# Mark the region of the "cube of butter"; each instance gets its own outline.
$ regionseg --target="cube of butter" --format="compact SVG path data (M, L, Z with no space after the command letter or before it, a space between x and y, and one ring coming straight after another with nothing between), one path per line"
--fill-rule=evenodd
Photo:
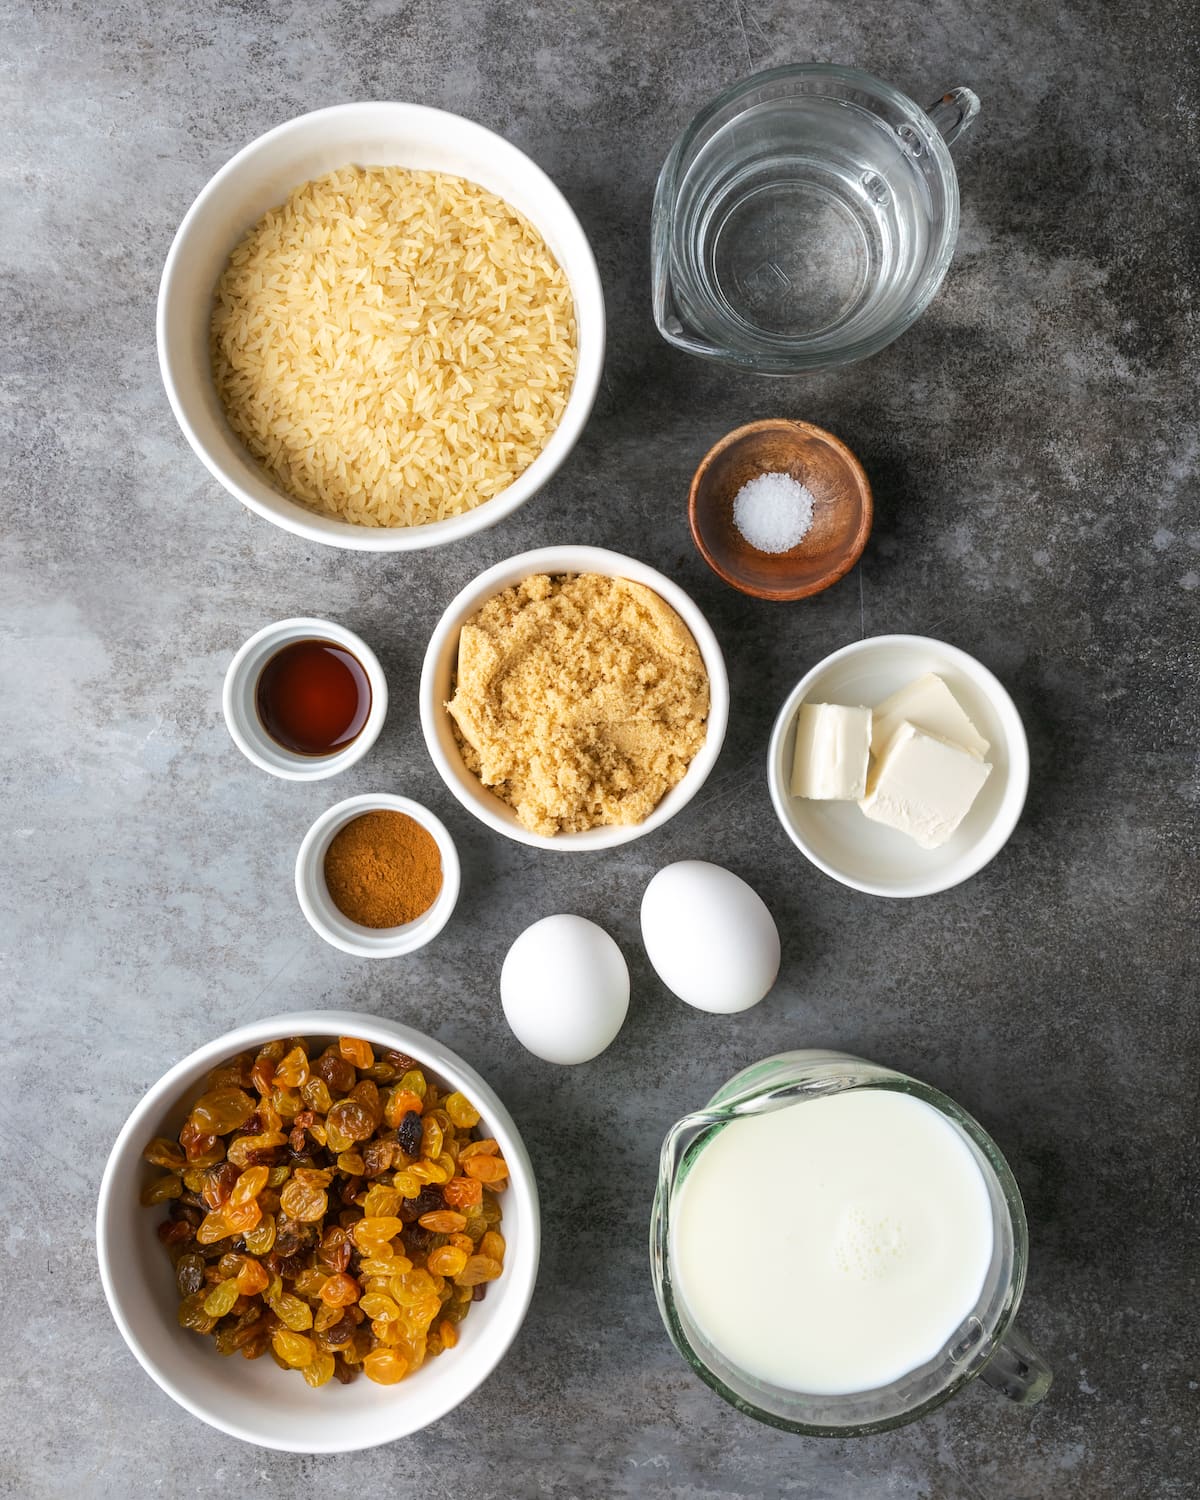
M873 715L871 750L877 758L883 756L889 742L902 722L907 722L925 733L959 746L982 761L989 748L988 741L979 733L945 682L935 674L927 673L899 689L876 708Z
M791 779L792 796L824 800L856 800L865 796L871 736L871 710L863 707L803 703L797 714L795 749Z
M903 722L898 726L873 769L866 796L859 803L867 817L912 836L922 847L932 850L948 842L970 809L993 768L966 750Z

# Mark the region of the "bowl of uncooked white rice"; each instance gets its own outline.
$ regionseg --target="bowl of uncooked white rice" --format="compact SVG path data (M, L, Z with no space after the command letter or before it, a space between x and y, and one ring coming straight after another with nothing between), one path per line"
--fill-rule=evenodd
M440 545L491 526L529 499L564 462L586 423L600 379L606 335L602 291L592 250L573 211L548 176L517 148L480 125L442 111L401 103L362 103L332 107L290 121L249 144L209 182L183 220L164 266L156 319L160 368L173 411L192 448L223 487L259 515L314 542L372 551L401 551Z

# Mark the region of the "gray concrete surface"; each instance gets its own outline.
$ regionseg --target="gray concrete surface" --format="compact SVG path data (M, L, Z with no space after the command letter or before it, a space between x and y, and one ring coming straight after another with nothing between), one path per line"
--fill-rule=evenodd
M431 4L6 4L0 53L0 384L4 849L2 922L0 1494L25 1499L140 1496L741 1497L1126 1500L1197 1495L1196 1182L1196 928L1197 285L1195 11L1187 4L770 0ZM519 516L472 543L409 559L375 559L308 546L246 513L207 477L174 425L157 377L152 324L158 274L175 226L212 171L261 130L312 107L353 98L409 98L463 112L509 135L557 178L593 236L609 301L612 345L597 412L567 468ZM110 1320L95 1271L91 1214L105 1153L129 1107L170 1062L236 1021L314 1004L377 1011L434 1031L484 1070L510 1105L537 1161L545 1208L545 1260L532 1312L509 1358L474 1399L422 1436L371 1454L316 1460L266 1454L219 1436L178 1410L138 1368ZM808 1043L834 1044L910 1069L953 1093L995 1132L1026 1193L1033 1254L1022 1322L1058 1372L1047 1403L1020 1411L979 1386L912 1428L856 1443L800 1440L744 1420L688 1374L658 1324L644 1250L657 1147L668 1124L750 1059ZM962 81L983 96L983 116L958 153L964 208L959 254L941 295L915 330L860 368L783 385L703 366L665 348L649 319L648 208L658 162L693 107L749 68L806 57L865 65L923 98ZM426 758L414 713L419 657L442 603L486 563L552 540L612 544L670 571L706 609L729 656L735 701L727 747L705 794L664 831L615 854L564 862L490 837L449 799ZM817 658L863 633L930 632L978 654L1010 687L1029 725L1034 775L1026 816L1002 857L961 889L907 905L857 896L803 863L774 822L762 775L769 724L786 690ZM687 480L709 442L742 420L790 412L830 426L859 452L877 488L876 530L858 572L812 603L750 604L708 575L685 529ZM438 944L396 964L350 961L308 931L291 892L294 849L313 816L335 798L375 787L409 792L445 816L465 858L463 901ZM227 658L264 621L306 611L340 618L378 646L394 702L377 749L336 785L286 786L251 769L226 739L218 699ZM638 942L637 902L654 869L687 855L723 859L764 893L786 937L782 980L763 1007L730 1019L693 1014L658 986ZM557 1071L524 1055L502 1022L496 980L506 946L530 918L564 908L599 919L626 950L636 986L629 1024L612 1050L588 1067ZM771 1290L770 1249L746 1267Z

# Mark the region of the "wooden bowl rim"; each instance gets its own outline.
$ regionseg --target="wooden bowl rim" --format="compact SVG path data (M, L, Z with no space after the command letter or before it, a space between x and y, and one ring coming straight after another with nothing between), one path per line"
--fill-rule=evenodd
M826 429L800 419L766 418L749 423L730 431L709 449L697 467L690 486L688 504L689 525L695 545L710 568L726 583L748 596L775 602L790 602L822 592L845 576L860 559L873 526L873 495L870 483L861 462L844 442ZM751 584L722 565L712 553L703 538L698 519L698 498L701 485L714 461L731 446L751 435L768 431L782 431L804 435L824 443L834 451L853 477L860 497L859 525L847 552L835 566L815 580L805 584L765 588Z

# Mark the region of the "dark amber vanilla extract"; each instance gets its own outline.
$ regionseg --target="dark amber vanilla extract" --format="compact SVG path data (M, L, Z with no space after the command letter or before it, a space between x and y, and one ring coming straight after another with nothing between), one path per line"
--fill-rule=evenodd
M292 753L311 756L332 755L346 748L361 732L371 711L372 691L365 669L351 652L331 640L303 639L284 646L269 659L259 674L255 693L256 708L263 727L273 740Z

